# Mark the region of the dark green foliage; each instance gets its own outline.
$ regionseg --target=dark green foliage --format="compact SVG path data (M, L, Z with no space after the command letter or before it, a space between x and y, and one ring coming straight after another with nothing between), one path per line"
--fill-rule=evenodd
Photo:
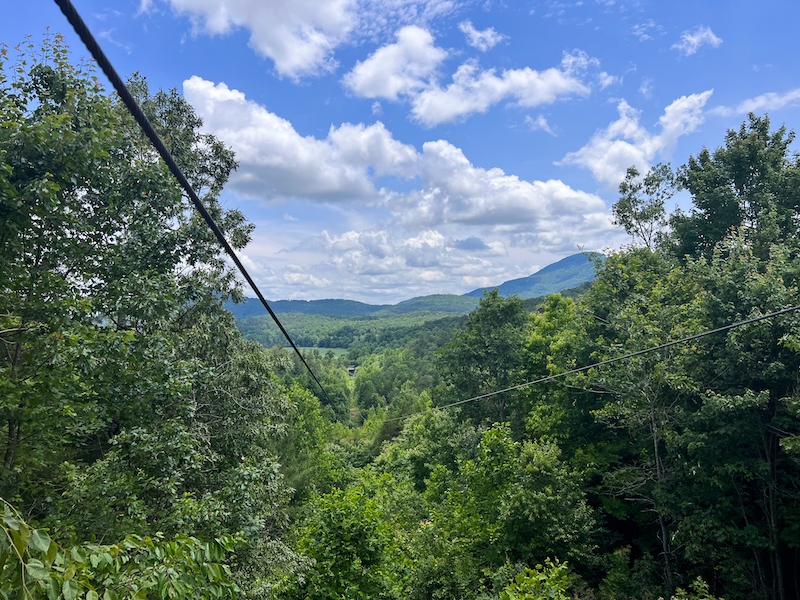
M451 343L444 348L439 357L439 367L443 378L448 386L448 393L455 400L465 399L509 387L518 381L528 317L521 300L515 296L505 299L495 289L485 294L481 301L479 309L469 315L464 328L456 332ZM509 415L508 407L513 405L516 394L510 392L465 405L463 414L478 422L488 419L503 422Z
M669 219L674 232L674 246L672 250L677 256L710 256L716 244L734 229L742 227L762 258L768 254L770 244L796 237L796 217L800 204L800 167L797 156L790 155L788 147L794 139L794 132L787 132L785 126L771 132L769 117L759 117L751 113L747 121L738 131L729 130L724 145L713 152L705 149L696 156L691 156L687 165L679 171L678 183L692 194L694 208L688 215L678 211Z
M106 95L85 67L72 68L60 37L46 38L41 52L23 44L11 81L0 77L0 162L0 331L0 412L3 434L0 492L34 519L51 527L52 535L70 546L94 539L113 544L135 533L143 539L166 534L190 555L201 548L186 535L212 540L224 534L239 534L241 542L233 555L234 579L251 584L273 567L263 559L292 560L287 549L275 552L275 539L287 525L283 507L288 495L277 463L270 452L270 440L284 431L285 396L273 373L273 360L259 344L245 341L220 301L241 293L212 236L121 105ZM237 211L223 211L216 197L235 165L232 153L211 136L199 133L200 122L189 105L174 92L149 95L145 81L135 77L130 85L235 248L246 245L252 228ZM162 552L157 543L146 541L147 551ZM190 593L188 589L169 592L180 597Z

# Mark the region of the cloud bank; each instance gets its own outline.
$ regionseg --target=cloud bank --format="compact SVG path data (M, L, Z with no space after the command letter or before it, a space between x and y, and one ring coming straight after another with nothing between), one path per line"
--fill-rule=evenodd
M392 289L411 280L428 282L460 280L461 285L488 285L488 279L531 274L523 272L507 273L508 266L492 266L491 257L506 256L517 247L532 251L566 253L576 251L578 243L599 246L613 229L605 203L599 196L574 189L559 180L527 181L496 168L475 167L458 147L443 139L425 142L420 150L396 139L380 121L370 125L346 123L331 128L324 139L300 135L291 124L222 83L216 84L196 76L184 81L184 95L204 121L204 128L234 148L240 166L231 179L228 190L272 205L290 201L332 207L359 212L368 205L388 216L382 221L370 221L368 226L339 233L324 233L302 243L304 251L318 251L323 257L312 267L306 265L300 270L288 264L279 273L264 266L260 273L275 278L276 285L324 285L335 269L337 282L366 277L373 285ZM248 250L249 258L259 265L258 257ZM407 181L403 186L392 186L391 181Z

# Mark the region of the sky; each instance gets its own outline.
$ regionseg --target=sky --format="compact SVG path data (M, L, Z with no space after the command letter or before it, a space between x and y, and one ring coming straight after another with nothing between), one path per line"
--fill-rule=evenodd
M728 129L740 127L751 110L793 130L800 122L800 69L793 29L800 20L800 2L768 0L563 0L115 0L72 0L120 75L140 72L152 88L178 89L204 120L203 128L234 150L240 165L221 195L224 207L240 209L257 227L241 258L269 300L343 298L383 305L434 293L460 294L527 275L576 252L619 248L632 240L613 223L611 209L628 166L644 171L660 161L678 167L703 148L720 147ZM41 36L47 28L64 34L76 58L87 54L53 1L9 2L0 25L0 41L13 48L26 35ZM691 208L685 193L674 197L671 207Z

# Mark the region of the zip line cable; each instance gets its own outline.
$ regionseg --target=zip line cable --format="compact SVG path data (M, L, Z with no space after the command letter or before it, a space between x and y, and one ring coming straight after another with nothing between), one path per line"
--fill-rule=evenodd
M794 306L785 309L718 328L664 343L659 345L581 367L500 390L461 400L422 411L388 419L384 422L398 421L411 417L421 415L490 397L504 393L555 380L562 377L624 360L675 345L687 342L710 335L775 317L799 310L800 306Z
M70 0L54 0L61 10L116 90L120 98L161 156L170 170L189 196L196 208L217 238L220 244L233 261L255 293L325 396L329 400L329 396L252 278L242 263L176 163L149 121L101 49ZM460 405L538 384L555 380L562 377L631 358L717 333L725 331L799 310L800 306L795 306L778 311L725 326L589 365L573 369L554 375L432 408L424 411L387 419L386 422L396 421Z
M226 239L223 233L203 204L136 101L103 52L70 0L54 0L61 10L115 89L120 98L158 152L172 173L191 199L196 209L201 215L215 235L220 244L233 261L306 368L329 402L329 396L254 281Z

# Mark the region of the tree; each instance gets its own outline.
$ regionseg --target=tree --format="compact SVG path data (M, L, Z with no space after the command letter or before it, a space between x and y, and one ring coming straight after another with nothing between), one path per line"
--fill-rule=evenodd
M495 287L481 298L479 308L470 314L464 328L455 333L452 342L446 345L439 357L439 368L452 396L458 399L464 399L507 388L518 380L528 317L521 300L515 296L503 299ZM508 416L506 408L513 393L504 393L464 406L464 413L477 422L487 420L504 422Z
M759 117L751 113L739 130L728 130L724 145L712 153L707 149L690 158L688 164L679 171L678 184L691 193L694 207L688 215L678 210L669 218L674 234L674 253L681 258L685 255L710 257L715 245L734 229L742 227L748 236L757 236L760 242L756 249L762 257L768 256L769 245L787 238L797 240L796 216L800 205L800 158L789 155L789 146L796 136L783 127L771 132L769 116Z
M4 122L0 137L0 190L0 293L4 352L0 372L6 391L0 409L5 430L0 490L13 498L55 457L63 458L66 448L90 435L104 442L118 431L124 414L142 416L143 399L177 398L188 382L184 363L160 371L162 386L136 382L140 371L124 367L151 361L155 353L170 353L169 329L179 329L188 314L219 301L218 295L238 294L234 278L202 221L196 217L163 164L157 160L121 107L106 96L86 66L72 67L61 38L46 38L39 54L29 42L18 55L14 79L0 79L0 104ZM187 141L215 149L210 163L221 160L213 170L217 180L208 183L204 199L238 248L246 242L250 228L238 212L221 210L215 196L234 166L229 151L190 128ZM165 102L164 111L184 114L186 107ZM167 124L183 126L182 118L163 123L162 132L169 138Z
M275 363L264 347L244 340L222 303L242 293L215 239L119 101L106 95L86 65L72 66L62 39L46 37L40 52L30 42L22 46L9 78L5 48L0 76L0 306L0 424L3 428L0 492L33 518L50 526L55 537L119 541L127 535L196 535L210 540L226 532L242 535L234 556L235 578L253 595L277 554L292 555L274 544L287 525L283 509L289 494L272 451L273 439L284 432L287 396L273 373ZM129 85L235 249L247 244L252 227L238 211L223 210L216 198L235 165L232 152L212 136L200 133L201 120L176 92L149 94L145 80L134 76Z
M362 487L354 486L345 491L339 490L319 497L312 502L300 528L299 550L314 562L298 584L289 586L287 597L314 600L350 598L401 598L399 580L402 571L400 551L381 507L367 495Z
M666 223L665 201L671 198L676 191L674 174L668 165L661 163L651 168L642 180L636 167L629 167L624 180L619 187L621 198L613 206L614 223L621 226L636 240L640 240L646 248L653 250Z

